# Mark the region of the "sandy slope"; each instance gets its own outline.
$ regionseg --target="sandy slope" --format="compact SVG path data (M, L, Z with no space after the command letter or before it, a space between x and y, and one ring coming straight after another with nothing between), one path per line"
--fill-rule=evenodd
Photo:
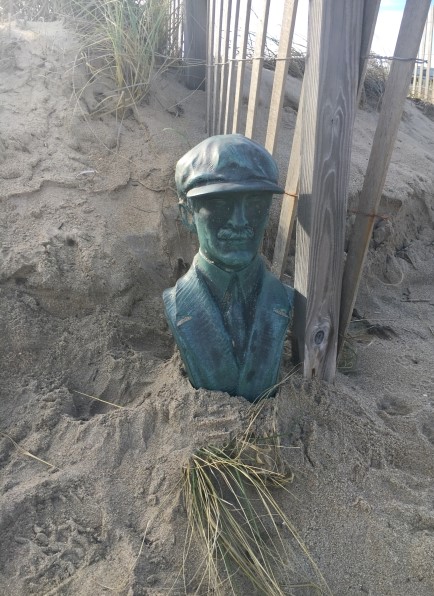
M205 98L202 92L190 94L169 75L156 81L150 102L120 123L110 116L91 118L97 90L87 89L78 101L72 86L79 88L85 75L73 65L78 45L58 22L14 28L11 39L1 31L0 126L0 338L0 539L0 595L59 594L81 595L112 593L130 595L184 594L181 570L186 529L185 512L179 494L182 465L197 446L225 441L242 427L248 410L245 400L192 389L182 374L162 312L161 294L185 269L195 249L178 222L173 180L173 165L186 150L204 137ZM357 309L370 323L354 325L352 347L358 358L351 375L338 374L336 384L304 383L296 374L269 407L263 424L277 424L288 448L286 459L296 474L291 497L279 497L336 595L431 596L434 592L434 223L434 124L408 102L382 201L382 215L375 230ZM359 111L354 140L350 209L361 187L377 115ZM279 160L283 177L294 120L294 84L284 113ZM184 571L194 593L193 563L203 556L194 550ZM78 395L78 391L116 403L121 409ZM261 118L266 121L267 81L262 96ZM23 449L52 464L52 468L23 454Z

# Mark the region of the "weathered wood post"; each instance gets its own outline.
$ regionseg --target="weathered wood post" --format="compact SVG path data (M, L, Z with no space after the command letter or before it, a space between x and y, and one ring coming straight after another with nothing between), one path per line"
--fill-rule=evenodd
M184 83L188 89L205 89L207 48L207 0L184 0L184 58L186 65L184 73Z
M342 290L342 305L340 319L340 344L342 344L345 333L350 321L361 278L363 266L377 213L401 118L405 100L408 91L414 64L431 0L407 0L395 49L396 59L392 63L382 103L382 107L375 133L364 182L357 209L357 213L350 240L343 279Z
M301 123L303 107L303 85L302 92L300 98L299 107L292 145L289 165L281 211L273 258L272 270L277 276L281 277L285 270L293 226L297 207L298 199L301 141ZM364 0L363 21L361 45L357 102L358 104L362 91L368 60L380 4L380 0Z
M308 51L304 87L299 201L298 205L297 246L295 277L296 299L294 317L294 330L296 334L300 358L304 360L304 374L307 379L315 376L330 381L335 377L341 287L344 251L344 238L351 145L359 78L364 3L357 0L310 0Z

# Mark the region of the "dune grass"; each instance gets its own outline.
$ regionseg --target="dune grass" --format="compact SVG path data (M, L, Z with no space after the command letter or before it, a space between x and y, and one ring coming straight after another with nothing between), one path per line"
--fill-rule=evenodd
M147 0L141 3L134 0L96 0L89 5L79 0L74 0L69 8L73 23L82 39L79 64L85 64L88 77L88 85L102 81L108 83L103 93L99 91L99 101L93 113L97 115L107 113L123 113L128 109L140 104L147 97L157 67L161 69L166 67L170 61L164 54L168 38L170 0ZM78 90L78 98L84 90Z
M239 586L249 584L249 592L271 596L287 596L309 590L309 594L331 594L325 581L295 528L279 503L280 498L291 498L287 487L293 478L292 472L285 468L279 436L274 435L258 437L253 428L262 408L261 404L254 406L246 431L225 447L207 446L195 452L184 469L184 497L190 529L188 545L195 536L204 555L196 566L196 572L190 583L196 583L195 593L210 593L224 595L242 593Z

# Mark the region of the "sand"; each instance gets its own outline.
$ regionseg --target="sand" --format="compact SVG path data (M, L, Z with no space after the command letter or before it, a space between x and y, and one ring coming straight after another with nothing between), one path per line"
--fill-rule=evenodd
M182 371L163 313L161 295L191 263L196 244L179 223L173 177L176 160L205 136L205 94L184 89L175 72L156 77L149 100L119 122L111 115L92 116L101 89L89 87L80 94L87 77L75 61L79 41L60 23L27 23L0 30L0 338L0 592L3 596L116 594L129 596L195 593L194 563L203 556L196 545L182 572L187 525L181 494L182 468L196 448L209 444L220 445L243 430L250 409L245 399L191 388ZM362 320L351 327L350 371L338 372L335 383L307 382L296 372L266 408L264 424L276 424L283 438L286 462L295 473L290 495L277 495L335 595L430 596L434 595L434 123L407 101L381 204L382 217L375 228L356 308ZM361 187L377 118L376 112L359 110L355 129L349 207L353 209ZM283 181L295 119L298 84L289 78L278 158ZM270 84L264 81L258 137L261 141ZM268 235L272 242L279 208L275 208ZM97 396L115 406L81 395ZM293 256L287 273L291 280ZM246 586L240 593L254 593Z

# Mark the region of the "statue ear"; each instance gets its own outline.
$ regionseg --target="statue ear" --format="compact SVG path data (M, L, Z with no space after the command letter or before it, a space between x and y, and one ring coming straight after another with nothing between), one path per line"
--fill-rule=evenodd
M179 204L179 210L182 222L190 232L197 233L196 227L194 221L193 211L190 205L186 201Z

